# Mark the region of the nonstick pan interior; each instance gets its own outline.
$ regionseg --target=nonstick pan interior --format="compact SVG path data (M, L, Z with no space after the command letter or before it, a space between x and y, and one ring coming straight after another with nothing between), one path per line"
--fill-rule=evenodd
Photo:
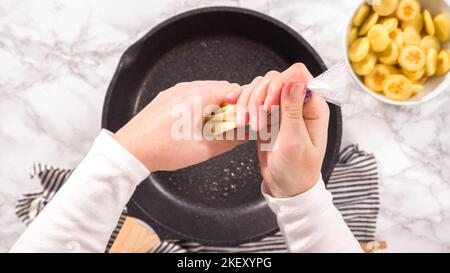
M271 70L282 71L295 62L303 62L315 77L327 68L315 51L296 33L288 27L270 17L245 9L226 7L214 7L195 10L171 18L157 26L125 52L109 87L104 106L102 126L114 132L120 128L160 92L179 82L198 80L226 80L243 84L249 83L252 79ZM128 205L129 213L141 219L154 228L162 239L175 239L193 241L209 245L234 245L256 240L273 233L278 229L276 219L266 204L260 192L261 180L255 142L250 142L230 152L203 163L173 172L155 172L139 186ZM322 171L323 178L327 181L336 162L340 146L342 125L339 107L330 104L331 115L327 151Z

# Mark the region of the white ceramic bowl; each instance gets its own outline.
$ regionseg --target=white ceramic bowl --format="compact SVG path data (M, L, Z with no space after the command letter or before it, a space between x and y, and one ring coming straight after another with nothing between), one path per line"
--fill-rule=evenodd
M348 57L348 42L347 35L352 26L352 19L354 14L360 6L366 2L361 0L361 4L356 7L349 19L344 37L344 50L346 65L352 77L361 89L377 99L389 104L402 106L415 105L425 102L435 97L443 92L450 84L450 73L439 77L431 77L424 86L424 91L406 101L395 101L388 98L381 94L376 93L368 89L364 84L359 76L354 72ZM420 0L423 9L428 9L433 17L439 13L444 13L450 16L450 8L445 0ZM449 49L449 42L441 44L442 48L446 48Z

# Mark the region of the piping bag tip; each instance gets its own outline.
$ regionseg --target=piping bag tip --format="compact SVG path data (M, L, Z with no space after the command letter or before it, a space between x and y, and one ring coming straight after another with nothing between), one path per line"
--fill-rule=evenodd
M307 84L307 93L305 97L305 102L309 101L311 97L311 90L317 94L321 96L327 101L334 104L340 106L349 102L350 96L350 89L348 88L349 82L348 72L345 64L343 61L337 63L321 74L312 80Z
M312 93L311 89L307 88L305 97L304 102L304 103L308 103L311 99L312 95Z

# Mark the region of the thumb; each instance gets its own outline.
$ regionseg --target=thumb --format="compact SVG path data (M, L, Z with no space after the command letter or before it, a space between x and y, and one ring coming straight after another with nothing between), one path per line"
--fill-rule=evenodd
M283 88L281 95L281 119L280 132L284 135L286 134L290 138L301 135L307 133L306 128L303 117L303 105L305 97L306 91L306 84L301 82L295 82L290 84L286 84Z

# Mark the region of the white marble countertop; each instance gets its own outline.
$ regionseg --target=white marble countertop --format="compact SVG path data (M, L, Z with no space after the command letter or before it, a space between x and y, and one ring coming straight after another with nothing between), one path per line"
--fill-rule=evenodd
M40 161L63 167L73 167L81 160L100 129L101 111L104 95L122 52L131 44L159 22L182 11L205 6L220 5L242 6L266 13L290 25L311 43L329 65L342 58L341 42L344 25L358 1L310 0L297 1L285 0L202 0L127 0L80 0L76 1L62 0L1 0L0 6L0 252L7 251L25 228L14 214L14 202L20 194L38 188L37 182L29 179L29 171L33 162ZM430 102L417 107L399 108L383 104L355 88L350 105L344 106L344 143L357 143L365 150L376 154L380 167L382 207L376 237L388 241L388 251L450 252L450 90Z

